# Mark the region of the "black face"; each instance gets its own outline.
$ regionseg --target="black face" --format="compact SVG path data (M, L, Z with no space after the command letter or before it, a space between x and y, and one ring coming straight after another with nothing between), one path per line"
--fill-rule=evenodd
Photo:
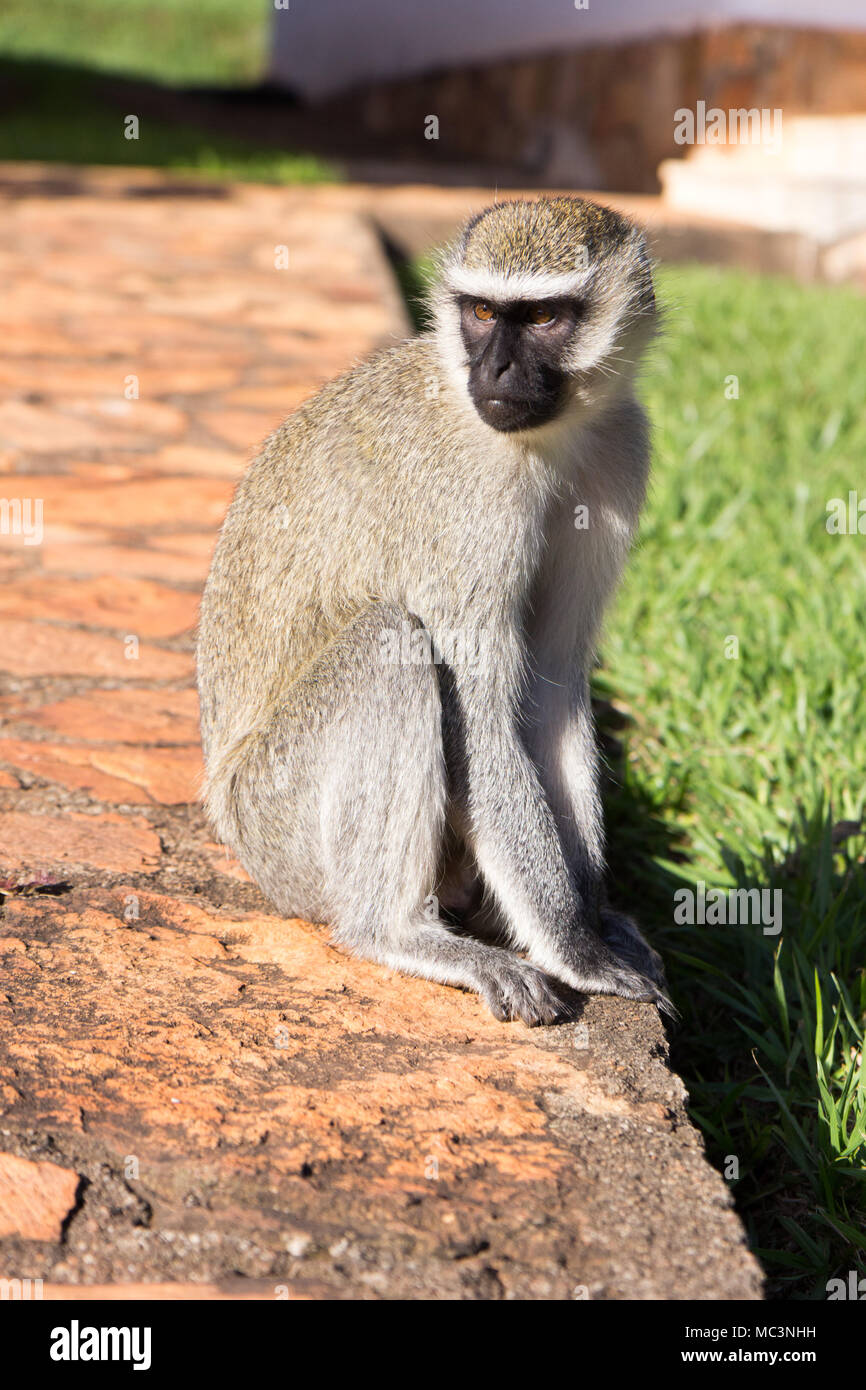
M581 306L577 301L553 300L501 303L460 297L461 331L470 366L468 386L471 398L482 419L495 429L508 432L538 427L554 418L563 403L567 375L561 368L563 353L581 315Z

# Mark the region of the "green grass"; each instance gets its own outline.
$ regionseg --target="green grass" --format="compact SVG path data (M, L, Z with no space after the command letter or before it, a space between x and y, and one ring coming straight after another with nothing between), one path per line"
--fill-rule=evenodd
M611 895L616 905L635 912L663 953L682 1022L673 1035L673 1060L691 1095L691 1112L720 1171L739 1174L729 1184L775 1298L825 1298L828 1279L866 1271L866 836L857 828L866 800L866 536L827 533L827 501L856 489L866 498L866 302L853 292L695 267L662 270L657 280L667 320L640 387L654 425L654 476L636 552L607 624L596 681L610 773L606 795ZM780 890L783 929L765 936L760 925L676 925L674 892L702 881L712 887ZM401 277L411 305L430 266L420 262ZM726 377L738 377L739 399L725 399Z
M268 0L192 0L75 0L71 5L55 4L45 9L31 0L4 0L0 17L0 53L18 58L60 60L69 64L153 80L168 84L250 84L260 79L266 63L273 7Z
M283 183L318 182L338 178L337 171L325 161L301 151L286 150L271 139L258 141L200 128L175 117L155 117L148 112L165 104L159 100L159 87L250 87L265 74L273 9L265 0L209 0L194 6L190 0L83 0L69 7L54 6L48 14L28 0L5 0L0 18L0 160L37 160L59 163L163 167L207 176ZM131 113L139 116L139 139L124 138L124 118ZM144 110L140 110L141 89L129 88L129 81L150 83Z
M0 108L0 160L39 160L58 163L158 167L216 177L283 183L329 182L340 176L326 161L307 153L288 151L269 145L260 145L183 123L160 119L136 110L136 103L121 88L91 73L39 63L10 63L0 58L0 83L7 94ZM139 116L138 139L125 138L125 117L131 113Z
M655 430L654 482L633 565L608 624L598 692L626 705L630 721L608 806L613 895L638 910L665 954L682 1019L674 1058L692 1096L692 1111L720 1168L730 1154L740 1163L735 1198L777 1295L825 1298L826 1279L866 1265L866 1074L863 1063L866 1016L866 841L862 832L847 834L864 814L866 751L863 636L866 629L866 536L827 533L827 501L857 488L866 497L866 304L856 293L693 267L665 272L658 278L668 320L641 389ZM777 938L753 926L676 926L672 892L700 880L712 886L780 889L784 928ZM725 399L725 380L739 378L739 399Z

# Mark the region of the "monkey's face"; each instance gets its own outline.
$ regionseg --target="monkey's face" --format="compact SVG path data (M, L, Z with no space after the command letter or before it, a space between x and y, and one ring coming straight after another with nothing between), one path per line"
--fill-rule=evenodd
M468 392L482 421L502 432L524 431L549 423L565 404L568 375L563 363L584 311L581 302L571 299L496 302L463 296L458 299L461 334L469 361Z
M618 393L629 389L643 351L654 334L656 318L650 263L642 233L619 214L575 196L498 203L471 219L444 258L432 298L437 338L443 363L462 398L464 391L481 420L498 431L542 435L552 420L556 422L549 438L560 447L571 425L578 426L603 410Z

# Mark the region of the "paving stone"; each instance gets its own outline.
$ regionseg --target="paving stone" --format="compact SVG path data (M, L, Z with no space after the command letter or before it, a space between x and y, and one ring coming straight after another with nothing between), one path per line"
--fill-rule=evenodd
M157 397L161 395L194 394L214 391L221 392L231 387L236 381L236 374L231 368L204 362L199 365L173 366L169 368L146 365L138 372L141 398ZM51 393L68 397L73 393L82 396L96 395L106 398L123 398L129 364L116 358L82 364L75 361L59 360L49 368ZM9 356L0 362L0 385L30 392L44 380L45 364L42 357Z
M22 676L52 676L79 675L93 678L108 677L138 681L167 681L193 676L194 660L190 654L165 650L143 642L132 645L120 638L103 636L44 623L34 623L21 620L0 618L0 671ZM127 634L132 638L138 639L136 634Z
M16 401L0 403L0 444L16 446L34 452L52 452L67 449L90 449L98 447L102 437L98 428L89 423L75 420L55 410Z
M258 444L266 438L281 422L289 411L284 408L275 407L268 411L222 410L202 413L201 421L214 437L230 444L240 446L246 443Z
M0 612L20 618L46 619L81 624L91 627L119 629L146 637L165 637L177 635L192 628L198 618L198 595L179 591L151 580L105 574L89 580L42 578L23 581L11 589L0 592Z
M63 1224L75 1203L80 1180L78 1174L51 1163L34 1163L6 1153L0 1153L0 1236L15 1236L25 1240L58 1242L61 1237Z
M247 872L235 857L226 847L215 844L205 845L205 850L208 860L215 871L243 882L252 882Z
M241 476L248 462L249 441L245 441L242 447L234 451L220 450L216 448L185 444L167 446L147 460L148 472L153 470L177 475L198 474L236 479Z
M125 1283L94 1285L43 1284L40 1297L46 1301L139 1301L260 1301L286 1297L287 1285L273 1281L234 1278L217 1283ZM291 1301L327 1298L332 1295L326 1286L292 1280Z
M56 702L30 703L20 696L0 698L0 717L7 721L19 720L69 738L139 744L196 744L198 739L198 699L195 689L153 691L147 690L97 690Z
M81 478L49 474L26 474L15 480L15 486L4 485L6 498L36 498L42 500L47 536L51 536L50 523L82 527L139 529L154 526L177 529L178 525L216 528L221 521L233 493L233 482L214 478L156 477L100 485L98 481L86 484Z
M89 815L70 813L61 816L30 814L24 811L0 812L0 876L13 886L30 876L48 873L64 876L70 868L86 866L117 873L151 873L155 871L160 851L159 837L144 820L107 813Z
M117 745L88 745L39 743L0 738L0 762L10 765L21 773L87 792L95 799L112 804L134 804L150 801L168 804L186 804L196 801L203 781L203 766L199 747L195 744L186 747L157 748Z
M696 1134L685 1121L682 1086L665 1066L663 1030L652 1008L593 998L578 1025L536 1030L496 1023L476 997L350 960L330 947L323 929L258 913L225 913L120 883L114 890L79 890L58 899L9 898L3 929L27 948L6 955L5 1005L16 1022L1 1080L17 1089L5 1121L63 1134L71 1153L97 1155L115 1171L135 1158L135 1189L154 1215L135 1255L141 1269L166 1230L178 1232L174 1268L182 1268L192 1232L214 1236L211 1278L232 1272L238 1219L256 1251L255 1273L276 1275L289 1269L288 1250L300 1251L300 1271L339 1295L363 1290L400 1296L572 1297L582 1285L592 1298L755 1297L760 1282L721 1179L706 1166ZM118 1277L118 1262L111 1249L91 1247L85 1223L62 1260L69 1278L86 1252L96 1255L93 1279Z
M174 582L203 582L208 572L213 543L209 536L205 555L178 553L168 549L122 547L118 546L44 545L41 555L42 568L47 571L79 576L98 574L126 575L159 578ZM0 554L0 565L7 558Z

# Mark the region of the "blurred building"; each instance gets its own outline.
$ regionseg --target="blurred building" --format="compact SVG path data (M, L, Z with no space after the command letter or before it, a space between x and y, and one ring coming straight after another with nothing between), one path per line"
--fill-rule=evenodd
M730 178L746 199L755 182L860 184L866 168L866 123L835 119L866 114L866 5L863 0L827 0L819 8L802 0L715 0L710 10L704 0L586 0L501 0L439 0L429 5L402 0L291 0L289 9L275 11L271 77L307 102L338 112L401 160L509 167L528 183L654 193L665 179L669 196L687 206L712 195L729 207L718 180ZM764 141L682 139L675 113L682 111L781 111L784 119L784 152ZM788 224L799 202L769 193L756 212L767 225ZM846 227L864 225L856 189L837 188L833 206ZM690 174L679 176L665 160L689 164Z

